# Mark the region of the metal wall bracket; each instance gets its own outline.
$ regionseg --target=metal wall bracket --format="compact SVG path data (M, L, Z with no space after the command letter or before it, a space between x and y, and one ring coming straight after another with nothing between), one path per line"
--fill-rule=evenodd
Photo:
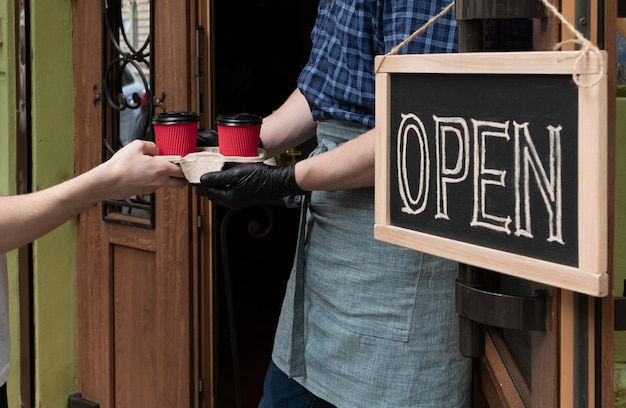
M457 281L456 286L456 310L461 317L490 326L519 330L546 331L546 297L540 295L529 297L513 296L485 291Z

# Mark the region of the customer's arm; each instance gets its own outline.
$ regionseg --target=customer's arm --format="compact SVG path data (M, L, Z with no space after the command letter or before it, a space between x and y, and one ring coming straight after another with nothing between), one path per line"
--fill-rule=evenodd
M57 227L89 206L105 199L120 199L135 195L148 194L161 187L181 188L188 184L179 167L167 161L153 156L157 154L156 146L152 142L134 141L119 151L108 161L79 176L41 191L21 195L0 197L0 253L19 247L39 237Z

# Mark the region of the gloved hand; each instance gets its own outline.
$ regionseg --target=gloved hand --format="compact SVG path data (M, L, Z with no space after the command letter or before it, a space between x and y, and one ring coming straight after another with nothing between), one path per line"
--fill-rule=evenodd
M197 187L197 194L206 196L211 200L235 210L258 204L266 204L280 200L284 197L304 194L295 181L294 169L295 165L283 166L271 166L261 163L249 163L240 165L218 172L210 172L201 176L200 183Z

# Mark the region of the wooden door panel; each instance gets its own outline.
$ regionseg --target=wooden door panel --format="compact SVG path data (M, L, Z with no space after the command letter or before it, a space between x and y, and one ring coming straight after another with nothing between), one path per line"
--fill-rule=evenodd
M139 249L115 245L112 250L113 254L113 269L114 339L115 407L153 406L171 407L188 404L190 387L188 376L171 377L170 373L190 373L189 346L189 305L178 301L181 297L176 295L179 291L171 286L177 282L186 282L185 277L175 276L180 272L173 269L163 274L157 272L157 257L155 253ZM184 295L189 294L183 289Z
M139 402L151 406L157 406L159 391L163 390L165 385L158 374L164 359L161 358L163 338L158 331L160 316L154 313L157 303L158 282L155 275L156 267L155 253L116 245L113 249L114 267L113 282L114 313L113 318L115 328L114 335L115 399L117 406L137 406Z
M198 352L197 240L197 198L191 188L180 190L159 190L154 196L154 228L103 221L101 204L93 206L78 217L77 230L77 390L84 398L97 402L101 408L142 407L191 407L199 405ZM99 164L103 156L102 136L103 116L101 32L102 28L101 1L77 0L73 2L75 41L75 144L76 172L81 173ZM154 9L154 53L150 55L154 77L151 84L156 104L156 113L165 110L193 110L193 51L194 6L187 1L161 0L152 2ZM114 214L112 218L123 222L128 215Z
M109 294L111 289L110 274L100 272L110 270L108 258L103 256L103 242L91 238L105 235L105 224L101 222L101 206L93 206L78 215L76 231L76 293L76 344L77 350L76 389L86 397L96 399L103 408L112 406L113 394L109 369L112 359L110 344L112 326L103 323L111 320ZM102 30L102 19L99 2L81 0L73 2L74 58L75 102L75 173L80 174L101 163L101 128L102 124L101 105L95 101L101 89L100 43L92 41Z

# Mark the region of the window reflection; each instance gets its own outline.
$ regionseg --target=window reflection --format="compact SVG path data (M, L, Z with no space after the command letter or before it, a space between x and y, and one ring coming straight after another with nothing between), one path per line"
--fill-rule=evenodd
M150 119L153 115L152 96L150 87L151 79L151 35L153 0L102 0L102 11L105 24L102 48L103 68L103 90L106 102L103 106L103 160L107 160L115 151L136 139L152 140ZM154 195L132 196L124 200L104 200L103 205L103 219L107 221L154 228Z
M150 57L149 53L150 33L150 0L121 0L121 25L118 38L120 56L130 63L125 63L121 75L121 89L125 105L119 112L119 145L123 146L135 139L143 139L150 138L148 130L151 113L148 104L148 98L150 79Z
M617 77L618 95L622 96L626 95L626 18L618 18L617 21Z

